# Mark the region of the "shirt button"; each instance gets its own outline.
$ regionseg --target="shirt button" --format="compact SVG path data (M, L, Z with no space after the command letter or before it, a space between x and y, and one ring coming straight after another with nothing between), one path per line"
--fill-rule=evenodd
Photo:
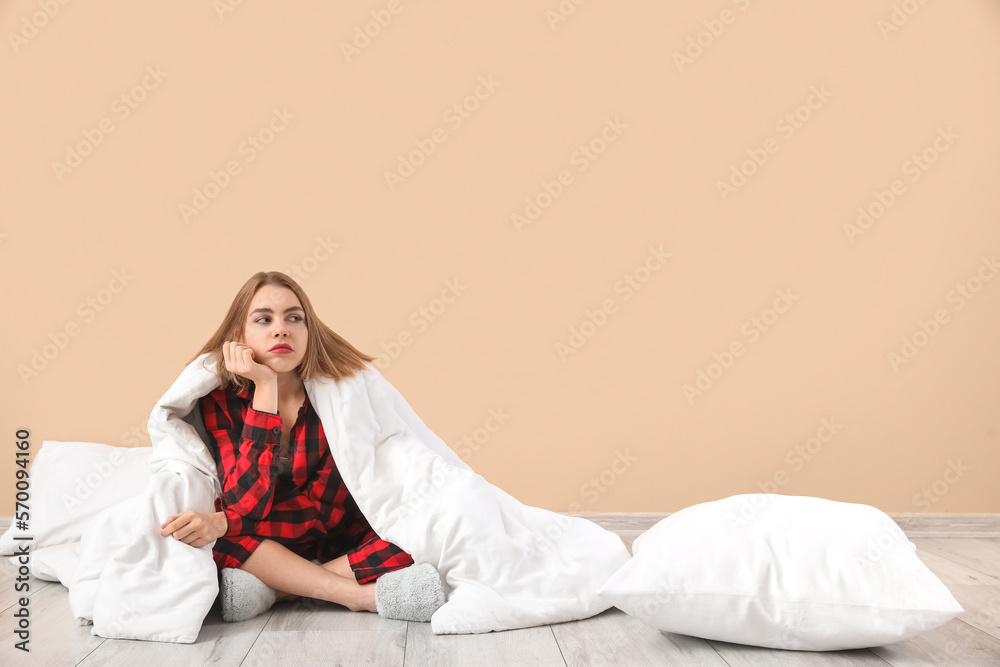
M282 433L281 432L281 428L279 427L274 427L271 429L273 433L278 434Z

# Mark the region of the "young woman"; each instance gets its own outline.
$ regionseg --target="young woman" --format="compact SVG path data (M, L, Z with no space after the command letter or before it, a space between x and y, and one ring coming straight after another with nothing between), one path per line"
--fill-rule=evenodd
M215 357L220 386L198 402L223 490L213 514L188 511L166 518L160 533L198 548L215 540L212 556L219 568L223 619L230 621L244 620L265 611L277 600L303 596L338 603L353 611L375 611L387 617L424 621L445 601L438 572L429 564L414 566L412 556L375 534L345 486L328 447L321 422L306 394L304 380L321 376L337 380L351 377L374 358L361 353L317 318L306 295L295 281L281 272L257 272L242 286L221 326L192 360L209 351Z

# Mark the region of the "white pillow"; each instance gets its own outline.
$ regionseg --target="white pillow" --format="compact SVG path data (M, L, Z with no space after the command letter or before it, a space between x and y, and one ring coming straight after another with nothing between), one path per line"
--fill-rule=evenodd
M79 540L88 522L102 510L126 498L143 492L149 480L151 447L115 447L96 443L44 441L29 468L28 531L18 530L18 514L25 510L16 505L10 527L0 538L0 555L14 555L20 545L28 544L32 550ZM33 536L31 541L14 540L15 536Z
M810 497L769 494L744 494L688 507L664 519L634 540L633 557L596 591L600 596L624 611L664 631L723 641L774 648L820 651L873 647L906 639L943 624L964 611L947 588L916 556L915 547L891 518L874 507Z

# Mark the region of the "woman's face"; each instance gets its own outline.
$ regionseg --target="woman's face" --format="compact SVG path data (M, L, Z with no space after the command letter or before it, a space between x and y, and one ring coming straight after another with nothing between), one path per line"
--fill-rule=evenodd
M284 286L266 285L258 289L252 300L244 329L244 343L253 350L255 361L266 365L279 373L293 371L304 360L308 336L304 310L294 292Z

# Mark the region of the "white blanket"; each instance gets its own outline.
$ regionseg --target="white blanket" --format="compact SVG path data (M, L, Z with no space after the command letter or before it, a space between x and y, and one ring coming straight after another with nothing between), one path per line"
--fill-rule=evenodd
M430 619L433 633L476 633L511 629L587 618L610 607L595 592L630 556L620 538L590 521L524 505L475 473L420 420L399 392L373 366L345 381L311 380L304 387L318 414L342 478L377 535L410 553L416 562L431 562L443 576L447 601ZM190 363L153 409L148 426L153 445L150 482L145 493L104 510L86 528L78 549L39 550L33 567L42 572L57 572L68 588L71 608L79 623L93 622L92 634L104 637L193 643L218 593L217 570L210 551L214 543L196 549L159 533L165 517L187 510L212 512L220 487L197 405L199 398L219 387L208 353Z

